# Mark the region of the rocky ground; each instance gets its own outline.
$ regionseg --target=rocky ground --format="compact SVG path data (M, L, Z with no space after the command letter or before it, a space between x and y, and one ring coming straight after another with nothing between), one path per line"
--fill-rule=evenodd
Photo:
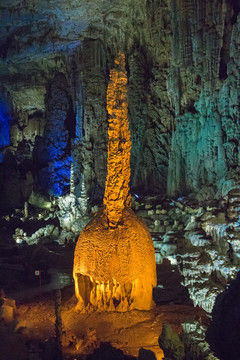
M123 313L94 313L80 314L73 311L76 304L73 287L66 287L62 292L62 300L61 311L63 332L62 339L64 359L114 359L130 358L149 359L146 354L151 358L159 360L163 358L163 352L159 345L159 338L161 334L163 324L170 325L179 338L177 344L172 346L184 348L183 342L179 336L184 333L183 328L188 324L193 327L206 326L208 321L205 313L202 309L184 305L171 305L157 306L153 311L134 311ZM55 292L49 292L17 301L16 314L13 321L6 323L2 321L0 325L1 339L0 356L2 360L9 358L13 360L30 359L54 359L55 343ZM100 358L97 354L99 348L103 350ZM171 342L171 336L167 340L168 347ZM104 357L108 352L112 357ZM203 344L205 339L201 339Z

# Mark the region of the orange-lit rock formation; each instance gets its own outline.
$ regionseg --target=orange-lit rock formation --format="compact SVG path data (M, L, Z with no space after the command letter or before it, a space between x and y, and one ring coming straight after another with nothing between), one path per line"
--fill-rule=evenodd
M121 53L115 61L116 69L111 70L107 93L107 109L109 117L108 122L108 169L107 177L104 200L105 210L110 226L113 227L117 225L121 218L123 209L130 204L129 184L130 178L130 156L131 144L128 117L128 108L126 95L127 91L126 87L127 81L127 76L125 68L125 55Z
M133 309L148 310L152 308L152 289L156 284L156 270L154 249L151 237L146 227L136 216L130 208L129 182L130 178L130 153L131 145L127 114L127 107L126 88L127 80L124 55L120 54L115 61L115 69L111 70L107 94L107 109L109 115L108 170L104 200L104 208L98 211L94 218L84 229L79 237L75 252L73 273L75 281L76 295L78 299L78 309L85 310L125 311Z

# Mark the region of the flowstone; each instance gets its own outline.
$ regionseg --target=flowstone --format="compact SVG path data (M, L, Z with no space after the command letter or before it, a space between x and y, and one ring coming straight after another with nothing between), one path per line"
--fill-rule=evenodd
M136 216L130 208L129 180L130 176L130 152L131 148L130 133L128 125L126 89L127 79L125 67L125 56L121 53L115 61L115 69L111 70L107 94L107 107L109 118L108 139L108 172L104 200L104 208L99 210L93 219L83 230L78 240L75 251L73 276L75 281L75 290L78 301L77 308L82 311L90 310L107 311L125 311L134 309L149 310L153 307L152 294L152 289L156 284L156 270L154 246L150 235L146 227Z
M154 256L154 251L151 237L147 229L144 225L136 216L130 208L125 208L122 215L122 223L115 228L109 228L107 222L107 218L103 210L98 211L95 217L84 229L79 238L75 252L74 263L74 274L76 290L76 294L79 301L78 306L79 309L87 308L91 307L96 310L119 311L125 311L133 309L148 310L152 308L152 288L156 283L156 269Z

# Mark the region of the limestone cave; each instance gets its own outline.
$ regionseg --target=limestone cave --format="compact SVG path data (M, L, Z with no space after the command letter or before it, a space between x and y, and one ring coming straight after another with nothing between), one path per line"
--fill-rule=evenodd
M240 106L240 0L1 0L0 5L0 360L240 360L240 353Z

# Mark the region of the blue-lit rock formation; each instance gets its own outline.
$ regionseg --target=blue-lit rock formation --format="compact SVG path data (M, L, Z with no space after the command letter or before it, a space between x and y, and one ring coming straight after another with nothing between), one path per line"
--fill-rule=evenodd
M57 74L54 78L46 95L46 123L43 136L35 142L34 159L38 169L37 182L38 188L49 193L49 195L54 195L59 196L65 193L69 193L70 185L70 172L72 160L71 151L71 140L75 135L75 115L73 112L70 95L68 93L68 88L66 80L63 74Z
M10 116L8 107L3 99L0 99L0 162L4 161L3 160L3 151L6 146L10 145L10 132L11 118Z

